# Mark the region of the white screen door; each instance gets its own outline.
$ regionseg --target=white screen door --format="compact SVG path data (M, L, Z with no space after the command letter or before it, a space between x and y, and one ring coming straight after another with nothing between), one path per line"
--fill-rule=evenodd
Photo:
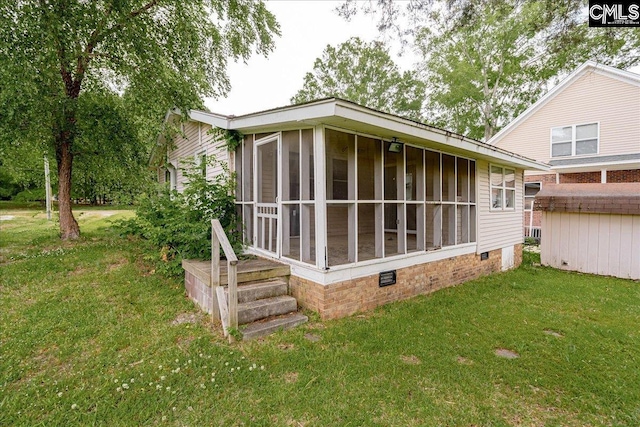
M278 256L279 252L278 237L278 190L279 186L278 149L278 137L262 142L256 143L256 163L257 167L256 176L258 179L256 181L257 206L256 213L256 247L261 250L269 252Z

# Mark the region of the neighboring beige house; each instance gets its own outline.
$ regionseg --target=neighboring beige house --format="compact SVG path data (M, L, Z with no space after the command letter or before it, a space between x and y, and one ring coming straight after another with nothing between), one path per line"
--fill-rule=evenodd
M640 182L640 75L589 61L579 67L570 75L488 141L492 145L505 149L550 165L550 171L544 172L533 170L525 170L524 228L525 236L540 237L541 213L532 211L534 196L548 183L607 183Z
M175 136L175 148L167 153L164 165L158 172L159 179L180 191L184 183L181 167L185 160L212 156L228 165L237 175L237 206L249 252L290 266L289 291L302 306L319 312L323 318L335 318L370 309L386 303L460 283L482 275L520 265L522 252L523 170L547 171L547 166L507 150L417 122L377 111L343 100L331 98L236 117L191 110L181 136ZM208 132L213 127L240 131L244 136L243 142L233 154ZM217 167L204 170L209 178L221 173L224 169ZM171 112L166 120L177 120L180 112Z

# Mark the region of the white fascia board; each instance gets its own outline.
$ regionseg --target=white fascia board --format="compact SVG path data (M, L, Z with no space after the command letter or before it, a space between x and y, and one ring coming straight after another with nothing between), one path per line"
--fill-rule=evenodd
M635 73L613 67L608 66L601 64L597 64L592 62L593 72L601 75L619 80L626 83L640 87L640 75Z
M506 150L483 143L449 132L408 120L364 109L354 104L338 103L336 107L336 116L382 128L394 133L400 139L403 134L418 139L430 141L475 155L487 158L493 161L522 168L546 171L550 170L548 166L533 160L511 153Z
M195 121L200 122L211 125L211 126L225 129L229 129L229 121L228 117L221 115L213 113L206 112L198 110L189 110L189 118Z
M319 101L319 102L280 108L275 110L271 110L230 118L229 122L230 128L234 129L243 130L258 129L262 127L273 127L280 124L312 121L316 121L326 117L332 117L335 113L335 105L336 101L331 99Z
M497 144L500 140L526 119L541 108L552 99L584 74L588 72L592 72L638 86L640 86L640 75L624 70L598 63L588 60L580 66L550 90L542 97L486 142L491 145Z
M561 172L580 172L599 171L603 169L612 170L640 169L640 161L633 159L635 160L629 160L613 161L597 163L563 165L551 166L551 170Z

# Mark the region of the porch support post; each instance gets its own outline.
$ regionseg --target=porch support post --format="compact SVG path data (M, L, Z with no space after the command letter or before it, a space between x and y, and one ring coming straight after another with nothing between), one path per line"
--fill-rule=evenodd
M314 181L315 203L316 247L316 263L317 267L324 270L328 268L328 260L327 247L326 243L327 239L327 234L326 219L327 215L326 194L326 161L325 152L324 129L323 125L317 125L314 130L314 167L315 177Z
M397 249L399 254L406 254L406 228L405 205L400 203L400 201L406 201L405 167L406 146L403 146L403 150L400 156L398 156L400 164L396 164L396 178L397 194L401 196L396 202L397 220L396 228L397 238Z
M281 164L281 169L279 184L281 189L280 192L281 196L279 200L279 212L281 220L280 227L280 232L282 237L281 244L281 255L290 256L290 216L293 205L289 204L283 206L282 201L291 201L290 188L290 181L291 177L290 164L290 141L286 140L283 135L281 138L282 146L280 158Z
M384 143L380 142L377 150L374 150L374 198L381 201L384 197L383 193L384 179L383 155ZM384 232L383 203L375 203L375 258L382 258L384 255Z

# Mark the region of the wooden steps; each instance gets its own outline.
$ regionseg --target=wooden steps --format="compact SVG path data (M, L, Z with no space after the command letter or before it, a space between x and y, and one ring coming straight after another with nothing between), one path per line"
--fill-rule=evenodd
M308 321L307 315L299 314L296 299L288 295L288 277L290 273L289 266L264 259L253 259L238 261L238 285L237 289L238 301L238 318L239 330L245 340L258 338L280 330L289 329ZM214 318L220 319L225 330L228 326L228 291L226 286L216 287L214 294L215 295L210 307L201 307L213 313ZM210 283L210 262L201 261L183 260L183 267L187 273L202 285ZM225 263L221 261L221 284L226 285L227 281L226 271L223 267ZM210 288L202 290L204 294L211 294ZM191 297L199 304L200 299Z
M283 316L279 316L263 321L254 322L248 325L243 331L243 340L248 340L258 338L282 330L290 329L308 321L308 317L298 312L294 312Z

